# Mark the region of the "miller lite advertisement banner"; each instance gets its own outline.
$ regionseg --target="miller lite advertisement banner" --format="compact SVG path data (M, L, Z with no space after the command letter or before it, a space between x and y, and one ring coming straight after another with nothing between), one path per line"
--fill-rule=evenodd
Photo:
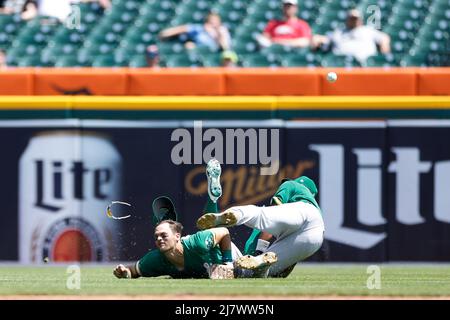
M450 138L450 121L439 120L413 121L399 120L383 121L154 121L58 120L31 120L27 121L0 121L1 165L0 197L3 209L0 215L0 260L34 264L42 263L46 258L54 262L80 261L85 262L99 262L137 260L153 247L152 201L162 195L172 198L186 234L196 232L195 222L204 210L207 194L205 163L214 155L222 164L221 179L223 194L218 203L220 209L247 204L268 205L281 180L306 175L315 180L319 191L317 198L323 212L326 241L323 250L309 260L319 261L450 261ZM251 230L244 226L230 229L233 241L242 249ZM125 219L112 219L106 208L116 201L125 202L127 206L115 205L114 214L130 216Z

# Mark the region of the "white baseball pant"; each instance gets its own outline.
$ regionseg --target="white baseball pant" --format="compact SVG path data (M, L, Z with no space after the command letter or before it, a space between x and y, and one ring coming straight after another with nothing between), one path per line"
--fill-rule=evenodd
M228 211L235 213L238 220L237 225L245 224L248 227L267 232L276 237L276 241L270 245L267 251L276 252L278 260L270 269L269 276L275 275L284 270L288 267L311 256L321 247L324 236L324 223L320 211L314 205L304 202L296 202L276 206L264 207L260 207L252 205L232 207Z

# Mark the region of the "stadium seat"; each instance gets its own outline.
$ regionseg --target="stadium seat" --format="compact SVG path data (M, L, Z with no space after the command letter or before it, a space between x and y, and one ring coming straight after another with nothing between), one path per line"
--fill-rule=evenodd
M217 67L221 66L221 54L219 53L210 53L212 54L204 55L202 57L203 63L205 67Z
M233 49L238 53L243 53L241 54L249 53L253 53L257 51L258 47L258 45L254 41L252 42L235 40L233 44Z
M168 57L167 58L167 66L170 67L199 67L203 65L203 64L200 57L195 55L186 54L180 53L182 54L173 54L172 56Z
M335 55L331 53L329 53L324 56L321 61L321 65L324 67L360 67L361 65L356 59L351 56L347 56Z
M5 32L0 31L0 49L5 50L9 45L13 37Z
M147 67L147 63L146 59L144 55L136 55L131 58L129 63L129 67L136 68L138 68Z
M256 54L250 54L240 55L241 63L243 67L273 67L280 66L281 64L279 60L278 60L276 56L266 56L259 53L254 53Z
M249 23L254 25L255 24L259 22L264 22L262 23L267 24L268 21L273 19L277 19L281 18L281 14L278 10L274 10L270 11L259 8L250 7L247 11L247 15L246 18L249 22Z
M263 10L280 10L280 1L276 0L254 0L249 6L261 8Z
M161 12L151 10L153 11L148 12L147 14L140 17L143 22L143 23L156 22L160 24L164 24L165 25L169 23L172 17L172 13L163 11Z
M381 54L377 54L379 55L369 57L367 60L366 65L368 67L385 67L398 66L398 62L393 54L389 54L385 55Z
M39 56L28 55L17 60L17 66L20 67L33 67L42 66L41 63Z
M352 0L343 0L339 1L331 0L327 0L323 3L323 7L325 7L331 9L340 9L349 10L355 7L357 2Z
M9 55L21 58L28 55L32 55L34 56L39 55L42 48L43 47L33 44L23 44L19 42L13 42L13 44L9 49L7 52L8 54Z
M129 65L127 59L118 59L112 54L107 54L105 55L101 55L94 58L92 62L92 66L95 67L103 67L125 66Z
M312 53L300 54L294 54L296 53L285 56L284 55L281 59L281 65L287 67L313 67L318 66L317 59L316 54Z
M167 41L163 42L159 42L157 43L159 52L163 56L168 56L172 54L177 54L185 51L185 47L184 47L183 43L182 43L178 41Z
M192 52L193 53L197 55L202 56L208 55L217 52L210 49L212 48L210 48L206 46L196 46L195 48L191 50Z
M62 55L69 55L74 54L78 51L78 47L76 44L72 44L68 43L64 44L50 43L47 47L42 50L42 56L45 56L46 58L51 60L58 57Z
M69 55L67 56L63 56L58 58L54 64L55 67L73 67L77 66L77 57L74 55Z
M280 55L288 54L293 52L294 50L295 49L289 46L285 46L276 44L274 45L272 45L266 48L261 49L261 53L265 55L271 54Z
M400 66L404 67L417 66L428 66L427 59L427 53L419 53L421 54L413 55L406 55L400 62Z

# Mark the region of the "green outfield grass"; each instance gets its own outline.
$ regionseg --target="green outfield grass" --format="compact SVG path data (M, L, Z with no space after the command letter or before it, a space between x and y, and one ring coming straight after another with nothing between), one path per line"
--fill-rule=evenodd
M246 279L222 280L218 281L189 279L178 280L163 278L144 278L129 280L115 278L112 274L112 267L98 266L81 266L81 290L70 290L66 288L67 275L65 266L24 267L16 266L0 266L0 295L128 295L132 296L145 295L212 295L217 296L244 295L295 296L345 295L350 296L446 296L450 297L450 266L441 264L431 265L381 265L381 289L368 290L366 283L369 276L367 272L367 265L351 265L305 264L297 267L287 279Z

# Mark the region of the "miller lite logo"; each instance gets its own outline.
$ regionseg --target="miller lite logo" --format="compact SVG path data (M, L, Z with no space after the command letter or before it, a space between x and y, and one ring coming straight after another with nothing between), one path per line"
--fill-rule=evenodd
M42 159L34 161L35 168L36 186L36 199L35 206L55 213L62 209L62 204L65 198L70 198L80 200L92 197L101 200L106 200L108 196L103 186L107 185L111 181L112 175L111 169L107 168L91 168L87 166L81 161L74 161L67 163L59 160L49 161L47 163ZM86 194L84 187L85 184L91 184L92 194ZM69 189L65 192L63 184L67 178L69 182Z
M104 215L105 204L114 199L120 197L121 157L108 139L95 133L84 133L69 131L56 131L39 134L32 138L20 161L19 181L20 257L21 262L39 262L46 257L55 262L62 261L99 261L119 259L116 243L120 225L114 223Z

